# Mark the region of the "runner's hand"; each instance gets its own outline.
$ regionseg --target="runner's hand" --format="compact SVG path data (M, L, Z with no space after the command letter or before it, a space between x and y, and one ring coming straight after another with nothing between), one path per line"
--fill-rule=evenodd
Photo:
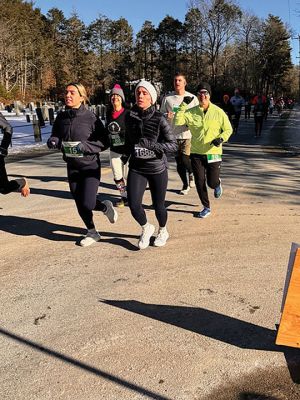
M186 96L183 98L183 102L188 105L189 104L193 101L194 97L192 96Z
M84 153L85 149L85 147L83 143L81 142L79 142L76 146L77 151L80 153Z
M58 143L59 141L57 137L50 137L47 141L47 145L49 149L56 149L58 147Z
M210 144L215 146L218 147L219 147L221 143L223 143L224 140L221 138L217 138L213 140Z
M150 149L148 150L153 150L154 146L155 146L155 142L152 141L146 138L142 137L139 142L139 146L143 148Z

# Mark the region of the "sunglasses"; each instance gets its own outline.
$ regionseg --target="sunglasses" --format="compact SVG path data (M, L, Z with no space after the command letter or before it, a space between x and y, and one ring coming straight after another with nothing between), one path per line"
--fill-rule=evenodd
M196 94L200 95L204 95L205 96L209 95L209 92L206 90L201 90Z

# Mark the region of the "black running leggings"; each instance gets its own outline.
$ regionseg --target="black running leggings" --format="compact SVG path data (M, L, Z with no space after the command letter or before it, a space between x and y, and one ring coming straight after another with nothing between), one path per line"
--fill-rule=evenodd
M191 154L191 160L195 181L196 188L201 202L204 207L210 208L207 185L214 190L220 183L220 174L221 162L207 163L207 156L205 155Z
M19 189L19 184L14 180L9 181L7 175L4 158L3 156L0 156L0 193L5 195L15 191L18 189Z
M192 174L192 170L190 156L186 155L182 153L179 153L175 158L177 167L177 171L182 181L185 190L189 186L189 182L187 176L187 172L189 175Z
M168 172L166 168L161 174L145 174L130 170L129 171L127 182L127 190L128 202L132 215L137 222L142 226L147 223L147 219L146 214L142 205L142 199L148 183L151 195L153 206L155 210L155 214L160 227L164 227L167 222L167 211L165 205L165 201L168 179Z
M75 201L78 212L84 223L87 229L94 229L95 227L93 220L93 210L100 211L105 211L105 205L96 198L100 181L101 171L100 166L97 162L88 169L84 169L82 170L73 168L68 166L67 168L69 185L71 193Z

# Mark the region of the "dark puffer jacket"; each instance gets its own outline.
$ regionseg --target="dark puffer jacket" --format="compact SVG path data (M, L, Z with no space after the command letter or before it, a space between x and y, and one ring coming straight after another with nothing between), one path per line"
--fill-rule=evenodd
M146 110L142 110L135 106L134 106L126 119L126 142L127 154L130 155L129 167L133 170L147 174L157 174L162 172L168 167L166 153L171 152L176 152L177 148L177 142L171 127L164 116L152 106ZM140 149L146 149L146 153L150 154L149 158L144 159L137 157L137 147Z
M52 133L48 141L54 141L57 148L61 149L64 155L64 159L70 167L79 169L86 168L100 162L99 153L109 147L109 142L102 122L90 111L85 108L83 104L77 109L68 109L58 114L53 126ZM74 158L66 157L62 143L64 141L82 142L81 143L84 156L82 157Z

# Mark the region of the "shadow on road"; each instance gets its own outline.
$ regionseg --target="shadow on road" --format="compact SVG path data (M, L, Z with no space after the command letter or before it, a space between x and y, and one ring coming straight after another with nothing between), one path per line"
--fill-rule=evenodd
M249 349L273 351L278 351L278 347L274 344L277 331L255 325L241 320L201 308L150 304L143 303L133 300L126 300L122 301L112 300L100 300L100 302L132 312L182 328L241 348Z
M74 235L82 235L86 232L84 229L70 226L52 223L45 220L22 217L14 216L6 216L0 215L0 230L8 232L16 235L25 236L36 236L55 241L74 241Z
M13 216L4 216L0 215L0 230L21 236L36 236L55 241L75 241L81 238L86 232L85 228L81 228L58 224L52 223L45 220ZM121 246L129 250L134 251L138 250L138 248L123 238L137 238L139 236L116 233L110 233L100 232L102 237L110 237L107 239L101 241L109 243L114 245Z
M263 327L225 315L216 312L201 308L152 304L148 304L133 300L112 300L100 299L99 302L116 307L179 327L220 341L241 348L246 349L281 352L284 353L292 380L297 383L300 382L300 353L298 349L293 349L283 346L276 346L275 341L277 331Z
M20 344L27 346L44 354L55 358L59 360L93 374L101 378L108 380L119 386L121 386L136 393L138 393L150 399L163 400L171 400L170 398L160 395L147 389L108 373L100 369L99 369L58 352L42 345L34 342L12 333L7 330L0 328L0 334L5 337L15 341Z

